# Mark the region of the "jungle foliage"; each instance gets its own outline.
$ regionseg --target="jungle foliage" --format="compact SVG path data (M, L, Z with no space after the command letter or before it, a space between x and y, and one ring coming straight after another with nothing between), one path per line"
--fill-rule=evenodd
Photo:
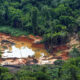
M0 0L0 25L2 26L6 26L3 28L6 28L4 32L7 33L7 31L8 31L6 27L9 26L13 29L13 28L17 29L16 28L20 29L25 32L26 30L26 34L23 35L30 34L39 35L43 37L44 40L42 41L45 42L47 44L56 45L57 43L57 45L65 43L68 41L69 36L68 36L69 34L78 33L80 32L79 29L80 31L80 0ZM19 31L17 34L20 33ZM13 35L15 34L14 32ZM1 31L3 31L2 29Z
M80 80L80 57L76 57L78 58L72 58L67 61L62 61L60 60L59 62L59 60L55 62L57 64L52 65L54 64L50 65L40 65L42 66L38 65L28 65L21 68L18 72L16 71L15 73L11 73L7 68L1 67L0 68L0 80Z

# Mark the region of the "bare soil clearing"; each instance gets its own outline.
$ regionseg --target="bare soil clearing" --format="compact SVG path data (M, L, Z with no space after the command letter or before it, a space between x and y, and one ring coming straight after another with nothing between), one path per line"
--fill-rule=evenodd
M11 36L7 34L1 33L0 34L0 44L1 48L0 48L2 52L2 55L6 49L9 49L9 52L13 51L12 50L12 45L15 45L16 48L21 49L21 47L26 47L26 46L30 49L32 49L35 53L36 54L32 57L20 58L14 58L16 57L12 58L7 58L3 60L4 59L0 59L0 63L3 65L10 64L10 65L23 64L40 64L38 65L47 64L53 64L55 60L56 61L58 59L67 60L69 58L68 55L69 51L72 50L73 46L74 45L78 45L75 47L79 47L79 41L76 40L76 38L71 37L71 41L65 45L58 46L54 47L53 52L53 54L49 54L46 50L44 44L38 43L43 39L39 36L36 36L30 35L26 37L27 36L15 37ZM23 52L22 54L24 54Z

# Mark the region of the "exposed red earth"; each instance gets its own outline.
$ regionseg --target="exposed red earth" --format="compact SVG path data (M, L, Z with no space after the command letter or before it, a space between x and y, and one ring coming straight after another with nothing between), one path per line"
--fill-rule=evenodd
M31 64L53 64L54 61L58 59L67 60L69 58L68 55L69 49L72 47L65 45L57 46L53 48L53 54L51 54L47 53L46 48L45 50L44 44L38 43L36 42L40 42L42 39L42 37L38 36L36 36L30 35L26 37L27 36L15 37L11 36L7 34L1 33L0 34L0 41L1 50L3 53L5 49L2 47L6 47L10 49L11 51L11 43L13 43L17 45L14 45L18 48L21 48L23 46L27 46L36 52L35 56L31 58L30 57L25 59L21 58L21 59L16 58L12 59L11 58L9 59L4 59L6 60L0 59L0 63L4 65L5 64L14 64L12 65L21 64L28 64L26 63ZM8 42L9 40L10 43L2 42L4 43L2 44L1 42L3 41L6 40ZM43 56L42 58L40 53L44 53L45 54L44 58ZM57 55L58 51L61 51L59 55ZM54 53L55 55L56 56L53 55Z

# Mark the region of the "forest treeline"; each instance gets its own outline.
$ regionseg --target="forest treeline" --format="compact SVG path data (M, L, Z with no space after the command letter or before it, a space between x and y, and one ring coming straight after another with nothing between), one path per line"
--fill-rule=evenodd
M47 45L47 41L49 45L52 44L50 45L60 44L64 43L68 41L69 34L78 33L80 33L80 4L80 0L0 0L0 25L2 26L7 26L14 27L11 29L16 28L17 28L27 32L28 33L36 35L39 35L43 37L44 41ZM5 32L7 33L8 30L5 29L4 33ZM4 27L6 28L8 27Z
M3 32L8 33L14 35L14 34L18 36L20 34L28 34L39 35L43 37L43 41L44 41L46 45L47 43L46 47L49 43L50 46L56 45L63 44L67 42L70 36L70 35L77 34L79 34L78 35L80 39L80 0L0 0L0 32ZM66 61L58 60L51 65L45 65L41 66L37 65L28 66L28 65L23 68L17 72L11 73L7 68L1 67L0 68L0 80L80 80L80 51L78 51L75 47L69 54L69 56L72 58Z
M56 61L53 66L53 64L51 65L40 65L42 66L38 65L28 65L23 67L19 70L18 71L14 70L11 71L6 68L2 67L0 67L0 80L80 80L80 57L76 57L78 58L73 58L65 62L61 60Z

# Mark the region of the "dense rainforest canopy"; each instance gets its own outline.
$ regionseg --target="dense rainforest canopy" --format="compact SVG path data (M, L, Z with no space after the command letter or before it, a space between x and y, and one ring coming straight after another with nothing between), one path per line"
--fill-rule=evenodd
M11 27L20 29L26 31L26 32L31 34L43 36L44 40L44 42L48 42L50 45L50 43L56 45L54 44L59 44L64 43L68 41L68 35L74 33L79 33L80 27L80 0L0 0L0 25L3 26L11 26ZM5 31L7 33L8 33L6 29Z
M69 37L71 37L74 33L79 35L78 36L80 39L80 0L0 0L0 32L4 32L10 34L18 36L23 34L25 35L29 34L38 35L43 37L43 42L48 45L45 46L51 45L50 46L63 44L69 41ZM11 72L7 69L3 67L0 67L0 80L80 80L80 50L76 49L78 48L73 48L73 49L69 54L69 56L73 59L71 59L67 61L57 60L59 61L54 62L54 65L45 65L41 66L37 65L30 66L26 66L19 71L18 72L10 73Z

